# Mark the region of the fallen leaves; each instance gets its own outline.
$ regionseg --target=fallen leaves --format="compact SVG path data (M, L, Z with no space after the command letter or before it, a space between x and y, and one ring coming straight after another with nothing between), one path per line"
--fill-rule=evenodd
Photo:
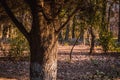
M72 61L69 61L69 58L70 46L59 46L58 63L58 71L57 80L120 80L120 60L118 56L110 56L98 54L96 55L88 55L88 47L77 46L74 48L74 52L72 56ZM19 61L15 62L9 61L0 61L0 80L29 80L29 62L27 61Z

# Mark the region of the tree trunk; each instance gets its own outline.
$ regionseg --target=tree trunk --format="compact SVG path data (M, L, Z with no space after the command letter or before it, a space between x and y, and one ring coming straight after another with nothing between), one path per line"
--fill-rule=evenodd
M59 43L62 44L63 42L63 40L62 31L61 31L58 36Z
M56 80L57 72L57 42L54 42L54 39L50 39L48 42L42 43L37 40L40 40L36 38L38 37L33 37L33 38L30 43L30 49L31 53L30 62L30 80Z
M8 38L7 37L8 29L8 25L7 24L3 26L3 32L2 39Z
M119 18L118 29L118 42L120 42L120 5L119 5ZM119 4L120 4L120 1L120 0L119 0Z
M83 45L84 43L84 30L81 30L80 33L80 37L79 39Z
M118 26L118 42L120 42L120 21L119 21L119 26ZM120 20L120 19L119 19Z
M72 30L72 39L76 38L75 37L75 25L76 27L75 22L75 16L73 19Z
M30 44L30 50L31 54L30 61L30 80L56 80L57 70L57 42L56 38L57 39L51 26L51 30L49 26L47 27L46 25L46 29L42 31L42 29L39 30L43 33L40 33L39 35L33 32L34 33L31 33L29 44Z
M75 25L73 25L72 28L72 39L76 38L75 37ZM75 24L74 22L73 24Z
M46 20L45 19L42 13L37 10L41 10L40 9L39 7L36 7L36 5L40 5L36 0L35 2L37 3L32 3L32 7L31 8L33 20L32 24L32 28L30 32L30 39L28 40L29 42L31 55L30 58L30 80L56 80L57 74L57 34L55 32L55 28L53 26L53 22L56 27L56 23L54 21L50 22ZM50 10L49 9L49 4L48 6L46 9ZM55 20L56 22L58 21L56 20Z
M68 41L69 37L69 29L70 25L69 22L66 28L65 39L63 40Z
M90 28L91 40L90 50L90 54L92 54L94 50L95 37L95 35L93 31L93 28L91 26Z

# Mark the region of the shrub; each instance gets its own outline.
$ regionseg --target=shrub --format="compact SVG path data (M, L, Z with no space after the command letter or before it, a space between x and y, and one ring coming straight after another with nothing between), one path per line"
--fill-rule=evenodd
M100 35L99 41L101 46L102 46L104 52L107 53L111 46L112 48L113 44L111 44L112 42L112 40L113 36L111 32L102 32Z
M12 58L18 59L25 56L25 55L29 55L27 54L25 54L24 51L28 51L26 52L29 53L29 48L27 40L21 35L23 34L18 34L18 35L10 40L10 48L11 46L9 53L9 57L14 57Z

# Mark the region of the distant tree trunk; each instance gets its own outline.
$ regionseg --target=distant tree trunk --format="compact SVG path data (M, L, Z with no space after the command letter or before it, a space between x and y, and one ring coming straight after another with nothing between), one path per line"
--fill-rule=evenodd
M95 35L92 27L90 27L91 40L90 50L90 54L92 54L94 50L95 37Z
M119 18L118 29L118 42L120 42L120 0L119 1Z
M3 24L1 24L0 27L0 40L2 38L3 34Z
M3 39L7 38L7 34L9 29L7 24L3 26L3 32L2 39Z
M91 35L90 28L89 26L86 32L87 45L91 46Z
M72 53L75 46L79 39L80 35L79 35L74 43L72 48L70 52L70 61L72 61Z
M70 24L68 22L66 29L65 35L65 39L63 40L68 41L69 39L69 33L70 29L69 31Z
M79 39L83 45L84 43L84 30L81 30L80 33L80 37Z
M63 40L62 29L58 35L58 39L60 43L61 44L62 44L64 39ZM61 27L62 23L60 17L59 20L59 24Z
M81 42L81 43L85 45L85 38L84 33L85 35L84 27L85 25L81 23L80 28L80 35L79 39Z
M12 28L10 24L9 26L8 29L9 27L8 37L11 38L11 30Z
M63 40L62 31L61 31L58 36L58 39L61 45L63 42Z
M75 16L73 19L72 30L72 39L76 38L75 37Z
M111 28L109 27L111 27L110 24L111 11L111 10L113 3L111 3L108 9L108 26L107 24L108 31L111 31Z

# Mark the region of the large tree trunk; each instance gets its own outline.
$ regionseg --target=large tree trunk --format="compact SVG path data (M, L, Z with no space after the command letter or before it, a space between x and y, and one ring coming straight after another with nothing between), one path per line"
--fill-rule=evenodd
M32 29L31 29L29 42L31 55L30 58L30 80L56 80L57 72L57 34L55 32L55 28L53 27L53 23L56 23L54 22L48 23L47 19L46 21L42 13L37 11L41 8L37 7L36 6L36 5L40 5L36 0L36 3L32 4L33 6L32 10L33 22ZM49 5L48 8L45 9L49 9ZM54 24L55 26L57 25L55 24Z
M30 80L56 80L57 72L57 42L54 42L54 38L50 39L49 37L49 41L44 42L46 43L41 43L37 37L33 36L31 41L30 44L31 57L30 58Z
M57 39L52 27L46 26L46 29L42 29L41 27L40 32L42 33L38 34L40 33L34 33L34 30L31 34L30 41L29 40L30 48L31 55L30 60L30 80L56 80L57 70L57 42L56 38ZM43 24L42 28L44 26Z
M56 80L57 66L57 38L58 34L64 27L69 21L72 17L79 9L78 4L75 9L71 14L70 14L68 19L59 27L57 21L58 23L58 19L56 19L58 16L60 12L63 7L63 6L60 6L62 3L64 6L63 2L64 1L48 0L23 0L28 4L29 8L29 9L27 8L28 11L30 9L31 14L32 18L32 27L30 31L28 32L23 24L19 21L17 19L14 15L10 8L9 7L6 2L6 0L0 0L1 5L2 5L5 10L5 11L9 16L13 22L14 22L16 26L23 34L29 42L31 55L30 56L30 80ZM66 2L65 0L64 2ZM58 25L58 29L57 27ZM60 3L57 3L58 2Z

